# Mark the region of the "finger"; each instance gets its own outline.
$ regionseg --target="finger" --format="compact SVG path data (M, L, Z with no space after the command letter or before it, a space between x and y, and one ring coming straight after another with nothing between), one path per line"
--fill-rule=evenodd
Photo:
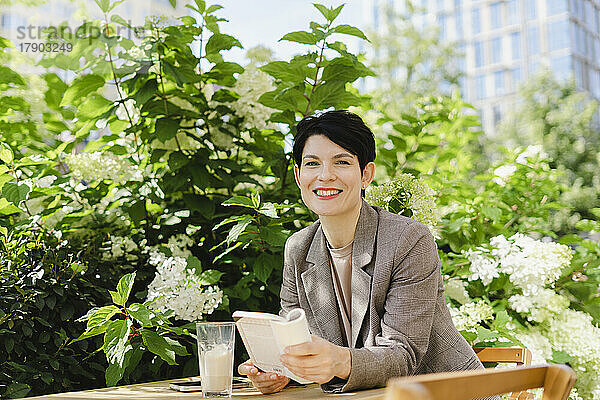
M280 356L280 360L283 362L286 367L292 366L298 368L321 368L329 363L325 362L322 357L310 356L296 356L285 354Z
M238 366L238 373L242 375L246 375L248 376L253 375L257 375L260 371L255 367L251 361L246 361Z
M322 350L322 345L319 343L306 342L301 344L296 345L288 346L284 349L284 353L287 354L297 356L305 356L318 354Z

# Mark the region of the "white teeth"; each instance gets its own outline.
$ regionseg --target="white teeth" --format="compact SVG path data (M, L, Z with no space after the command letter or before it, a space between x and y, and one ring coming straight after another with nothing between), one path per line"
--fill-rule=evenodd
M325 197L330 196L337 194L341 192L341 190L318 190L316 191L317 195Z

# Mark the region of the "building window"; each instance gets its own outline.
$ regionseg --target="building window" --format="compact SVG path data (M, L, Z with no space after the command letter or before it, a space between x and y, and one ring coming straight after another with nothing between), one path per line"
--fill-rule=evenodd
M590 0L586 0L584 4L585 4L585 11L584 15L585 21L586 26L591 30L593 29L593 20L595 16L594 13L594 6Z
M540 52L539 35L539 30L537 26L529 26L527 29L527 42L528 52L531 56L533 54L537 54Z
M521 58L521 33L519 32L514 32L510 34L511 44L512 60L517 60Z
M493 63L497 63L501 61L502 55L502 44L501 37L496 37L490 40L490 61Z
M505 92L504 71L495 71L494 74L494 92L496 96L504 94Z
M517 0L508 0L506 4L507 14L507 24L509 25L513 25L517 24L519 20L519 16Z
M473 8L471 14L471 20L472 32L473 34L477 34L481 32L481 26L480 9L478 8Z
M527 20L532 20L536 18L537 16L536 1L534 0L526 0L525 2L524 0L525 10L525 16Z
M484 65L483 44L481 41L476 41L474 44L475 67L481 67Z
M591 81L590 88L592 93L596 98L600 98L600 70L595 70L597 71L591 71Z
M486 98L485 81L485 75L477 75L475 78L475 97L477 100Z
M548 0L547 3L547 15L554 15L569 11L568 10L568 7L567 0Z
M447 37L446 19L446 15L442 14L437 15L437 20L440 31L439 35L441 40L445 40Z
M572 24L575 35L574 34L575 40L575 48L579 54L584 55L586 51L585 40L585 32L582 27L578 24L574 22Z
M529 75L533 75L537 73L539 69L540 65L540 62L539 57L530 57L528 61L528 65Z
M502 113L499 105L496 105L492 107L493 121L493 125L496 126L498 125L502 118Z
M502 17L501 2L495 2L490 5L490 10L491 28L493 29L497 29L501 27L502 25Z
M550 51L556 50L569 47L570 43L569 23L567 19L548 23L547 31L548 35L548 47Z
M459 9L463 6L462 5L463 1L461 0L454 0L454 8L458 10Z
M584 78L583 80L584 71L583 64L581 60L575 57L573 60L574 73L575 77L575 81L577 89L583 89L584 87Z
M511 75L512 87L515 92L518 88L518 87L522 81L521 69L520 67L516 67L511 70Z
M457 56L456 61L458 69L461 73L466 71L466 62L465 51L465 47L464 43L461 43L457 45Z
M550 61L551 65L551 69L553 73L557 79L562 81L567 80L571 77L571 56L553 56Z
M463 23L464 25L463 18L463 14L461 9L457 9L456 14L455 22L456 30L456 35L458 40L462 40L464 38L464 34Z

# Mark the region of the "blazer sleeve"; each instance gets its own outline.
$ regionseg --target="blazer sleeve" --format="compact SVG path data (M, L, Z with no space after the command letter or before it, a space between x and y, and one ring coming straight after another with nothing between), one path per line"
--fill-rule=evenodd
M375 347L350 348L352 362L351 373L341 391L372 387L383 386L390 377L414 375L428 347L441 280L440 263L435 242L427 227L417 222L408 226L399 239L394 252L389 285L386 296L381 324L381 332L375 338ZM372 290L377 290L376 281Z
M279 313L281 316L285 316L290 310L300 307L297 291L297 287L293 262L291 256L291 242L292 236L286 242L284 249L284 256L283 277L280 292L280 301L281 309Z

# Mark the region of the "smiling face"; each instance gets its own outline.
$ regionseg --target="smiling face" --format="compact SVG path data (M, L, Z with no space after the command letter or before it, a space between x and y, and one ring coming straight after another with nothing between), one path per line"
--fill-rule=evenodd
M300 189L302 198L307 207L320 216L349 216L359 211L362 203L361 196L361 190L367 186L373 179L374 165L371 161L365 166L364 173L361 174L358 157L347 150L333 142L324 135L314 135L307 138L302 154L301 166L295 165L295 178Z

